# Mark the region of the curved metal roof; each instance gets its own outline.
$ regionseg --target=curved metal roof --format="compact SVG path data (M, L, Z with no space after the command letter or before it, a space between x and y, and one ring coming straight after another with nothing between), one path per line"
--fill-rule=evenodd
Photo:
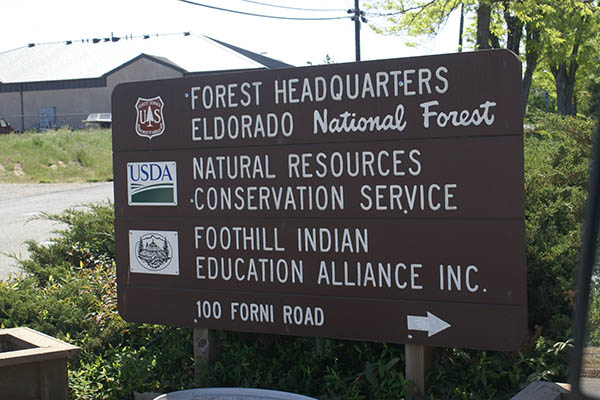
M96 78L105 77L129 62L142 55L150 56L159 62L185 72L213 71L258 68L276 68L287 67L291 65L200 35L182 34L148 35L145 39L141 37L108 38L67 42L36 44L0 53L0 83L16 83Z

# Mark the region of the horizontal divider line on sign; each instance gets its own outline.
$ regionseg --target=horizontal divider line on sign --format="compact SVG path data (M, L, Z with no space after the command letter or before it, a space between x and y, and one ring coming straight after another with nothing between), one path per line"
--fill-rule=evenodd
M172 147L161 147L159 151L169 151L212 150L252 149L275 148L288 146L293 147L297 146L310 145L371 144L384 144L399 143L417 141L451 140L474 139L522 136L523 132L518 132L513 134L509 133L505 134L488 134L461 136L451 135L453 136L419 137L413 137L398 139L371 139L338 141L314 141L287 143L265 144L234 144L218 146L202 146L199 141L197 147L194 143ZM125 148L115 150L113 145L113 154L129 152L134 153L138 152L147 153L148 149L129 149ZM377 136L377 133L372 134Z
M502 302L487 302L460 300L446 300L418 299L414 300L408 299L376 297L371 297L356 295L350 296L328 295L324 295L300 293L280 292L257 290L253 291L247 290L238 290L212 289L200 292L200 289L182 288L173 288L165 286L131 285L127 285L124 289L137 289L184 292L199 292L199 296L212 292L220 294L246 296L264 295L265 296L276 296L284 298L312 298L316 299L325 298L329 300L333 299L342 300L360 299L365 301L384 302L428 303L451 304L471 304L497 306L502 306L515 307L524 304L523 302L506 303Z

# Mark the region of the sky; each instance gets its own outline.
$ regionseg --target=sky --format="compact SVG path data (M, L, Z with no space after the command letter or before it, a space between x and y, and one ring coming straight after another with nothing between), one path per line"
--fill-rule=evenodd
M256 17L231 13L190 4L177 0L16 0L2 3L3 18L0 39L0 52L35 43L101 38L115 36L176 33L188 31L208 36L293 65L322 64L328 55L333 62L355 62L355 43L354 22L347 18L337 20L305 21L286 20ZM442 33L432 40L424 41L417 47L407 47L403 44L412 38L377 34L366 24L362 24L361 35L361 60L370 60L456 52L458 38L458 16L454 15L446 25ZM206 5L259 14L300 18L348 17L346 10L354 8L354 0L191 0ZM303 11L263 5L259 3L288 7L336 10L332 11ZM383 18L367 16L369 23L384 24Z

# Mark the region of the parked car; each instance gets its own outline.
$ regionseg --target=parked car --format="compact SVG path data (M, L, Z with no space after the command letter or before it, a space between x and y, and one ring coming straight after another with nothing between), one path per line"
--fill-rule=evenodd
M94 128L110 128L112 123L112 113L93 113L88 115L86 119L82 121L85 129Z
M10 123L5 120L4 118L0 117L0 134L5 134L9 133L14 132L14 130L10 124Z

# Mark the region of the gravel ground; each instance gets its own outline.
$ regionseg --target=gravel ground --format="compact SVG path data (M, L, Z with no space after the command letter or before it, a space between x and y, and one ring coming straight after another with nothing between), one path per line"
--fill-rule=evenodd
M0 183L0 201L8 200L41 195L43 194L67 192L69 191L92 187L100 185L106 185L106 183L68 183L46 184L8 184Z
M6 280L10 274L18 274L20 271L15 260L9 256L14 255L21 258L28 257L25 241L32 240L42 243L51 239L54 231L62 227L58 223L35 218L42 213L57 214L69 208L79 207L94 202L113 200L113 186L111 181L101 183L45 184L0 184L0 280Z

